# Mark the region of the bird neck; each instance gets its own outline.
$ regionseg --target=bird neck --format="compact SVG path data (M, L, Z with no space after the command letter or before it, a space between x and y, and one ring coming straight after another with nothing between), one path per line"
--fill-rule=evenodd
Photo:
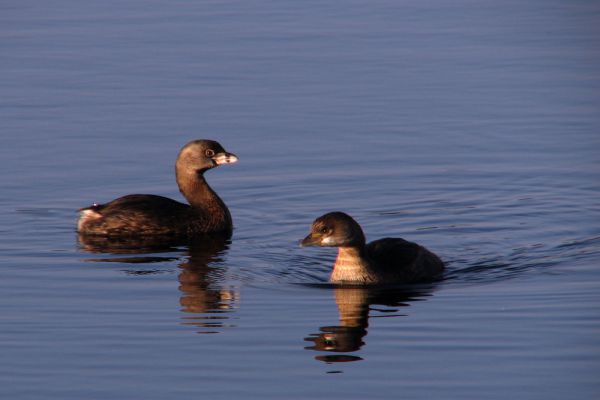
M208 184L205 179L203 173L199 172L198 173L188 174L177 173L177 181L180 191L193 209L204 212L208 215L212 215L217 219L223 219L227 221L231 221L231 216L224 202Z
M374 272L374 265L372 260L368 257L366 249L364 245L360 246L348 247L339 247L337 256L331 276L331 282L348 283L357 282L370 282L375 279Z

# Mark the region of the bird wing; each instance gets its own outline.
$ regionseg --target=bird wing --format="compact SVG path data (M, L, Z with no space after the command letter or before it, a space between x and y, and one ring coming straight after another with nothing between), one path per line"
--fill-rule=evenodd
M189 206L165 197L153 195L141 195L135 194L121 197L103 205L94 205L81 211L90 210L97 214L97 221L93 223L97 226L97 230L105 234L125 234L129 233L136 234L150 231L154 234L168 234L173 233L170 227L174 225L179 225L187 219Z
M421 248L418 244L399 238L383 238L369 243L367 246L367 251L370 258L383 267L392 271L397 270L405 266L408 266L414 263L418 256Z

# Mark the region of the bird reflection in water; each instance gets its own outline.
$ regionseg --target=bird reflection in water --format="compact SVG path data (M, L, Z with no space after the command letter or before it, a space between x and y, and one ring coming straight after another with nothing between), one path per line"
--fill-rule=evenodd
M201 245L190 246L188 259L179 265L181 271L178 277L180 284L179 288L182 293L180 300L183 312L190 313L185 319L184 325L196 326L209 330L202 330L197 333L218 333L220 329L225 327L224 321L230 318L222 314L231 312L239 301L239 292L237 288L224 286L225 278L225 267L214 265L222 261L221 256L228 246L226 241L217 242L213 240L213 242L203 241Z
M343 353L350 353L358 351L365 343L364 339L369 325L369 318L401 316L398 312L401 307L408 307L412 301L423 300L432 293L433 287L428 285L417 289L373 287L337 286L333 289L336 303L338 308L340 325L332 326L324 326L320 328L320 333L312 334L304 340L315 344L304 348L310 350L334 353L315 356L317 360L329 363L350 362L363 360L357 356Z
M223 261L222 256L227 250L230 242L228 237L213 234L195 238L195 240L182 242L171 238L113 238L79 235L78 239L79 245L83 250L92 253L110 254L110 257L95 258L86 260L93 262L111 262L133 264L145 264L180 261L178 279L179 283L181 311L187 314L183 318L183 325L201 328L197 333L217 333L228 326L225 321L230 318L223 314L233 311L239 300L239 289L226 285L225 268L219 264ZM165 271L158 269L129 268L124 272L135 275L157 274ZM187 248L187 256L182 261L181 250Z

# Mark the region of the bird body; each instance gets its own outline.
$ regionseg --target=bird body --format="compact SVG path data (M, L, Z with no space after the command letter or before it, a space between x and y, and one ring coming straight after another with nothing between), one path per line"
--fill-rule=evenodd
M324 215L316 219L312 226L311 232L300 244L307 246L338 247L338 253L330 279L333 283L367 284L408 283L432 281L440 279L444 269L444 264L436 255L421 245L398 238L383 238L366 244L365 236L359 224L347 214L340 212L332 212Z
M225 204L204 179L204 172L221 164L237 162L237 156L226 152L219 143L209 140L197 140L189 143L180 151L176 164L176 175L179 189L190 204L185 204L166 197L148 194L134 194L121 197L105 204L97 204L81 209L77 229L80 234L113 237L144 236L166 236L189 237L194 235L215 232L231 232L232 228L231 214Z

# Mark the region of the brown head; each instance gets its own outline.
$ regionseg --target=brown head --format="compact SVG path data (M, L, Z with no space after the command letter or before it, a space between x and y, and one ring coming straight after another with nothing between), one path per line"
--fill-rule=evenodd
M239 160L235 155L226 151L218 142L211 140L195 140L188 143L181 149L176 162L176 169L177 175L186 175L201 174L210 169L223 164L235 163Z
M342 212L330 212L316 219L312 225L310 234L300 242L300 246L340 247L361 247L365 245L365 236L359 224L350 216Z
M220 165L238 162L238 158L233 154L226 151L218 142L211 140L195 140L185 145L181 150L176 162L176 179L180 190L183 195L193 207L198 207L209 210L208 214L212 216L220 224L231 225L231 218L228 210L224 203L208 185L203 176L204 172Z

